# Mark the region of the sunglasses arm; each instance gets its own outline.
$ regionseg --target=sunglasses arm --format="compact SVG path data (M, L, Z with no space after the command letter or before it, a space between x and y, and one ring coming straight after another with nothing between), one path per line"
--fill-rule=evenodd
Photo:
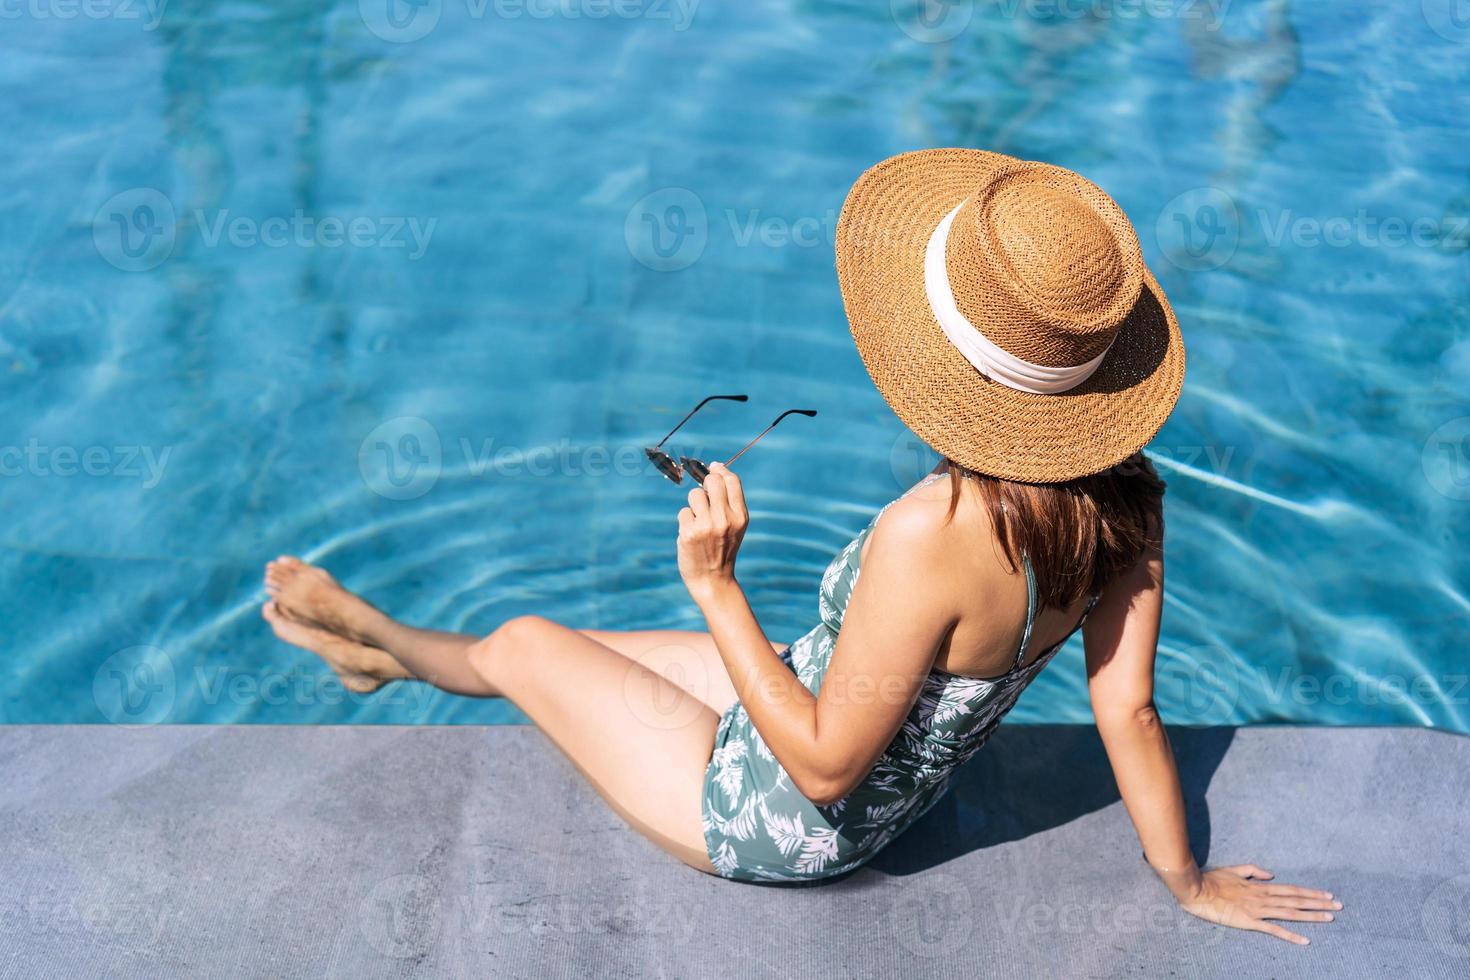
M813 410L792 409L782 413L767 427L731 458L723 463L726 467L730 466L789 415L798 414L814 418L818 413Z
M748 401L748 395L741 395L718 395L706 397L681 419L679 423L664 436L653 448L658 449L696 413L712 400L729 400L743 402Z

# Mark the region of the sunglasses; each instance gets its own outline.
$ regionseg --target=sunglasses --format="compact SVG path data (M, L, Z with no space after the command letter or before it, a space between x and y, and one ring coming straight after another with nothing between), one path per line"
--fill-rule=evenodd
M708 464L690 457L682 456L677 461L660 447L710 401L723 400L748 402L748 395L710 395L697 405L654 446L645 448L645 454L657 469L673 483L680 484L686 472L698 484L702 485L709 472ZM737 453L726 462L726 467L732 464L789 415L796 414L814 418L817 414L815 410L792 409L784 412Z

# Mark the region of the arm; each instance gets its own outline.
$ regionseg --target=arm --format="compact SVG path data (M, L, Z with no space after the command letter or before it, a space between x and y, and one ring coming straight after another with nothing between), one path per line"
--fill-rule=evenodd
M910 559L933 538L892 512L880 522L846 614L844 627L818 695L812 695L773 651L734 576L734 561L747 520L742 488L734 473L715 464L703 487L690 492L690 507L680 514L679 556L681 575L702 612L736 691L757 730L801 793L820 806L839 800L861 781L893 738L915 700L951 621L936 595L898 567L897 554Z
M1189 847L1183 796L1169 739L1153 703L1153 675L1163 601L1163 552L1159 535L1134 569L1110 584L1083 628L1090 695L1095 719L1126 809L1136 829L1147 860L1183 907L1194 915L1221 924L1263 932L1304 945L1306 938L1265 920L1332 921L1331 910L1343 907L1327 892L1267 883L1273 875L1252 864L1201 871Z
M1135 826L1147 860L1156 869L1168 869L1180 886L1191 887L1199 875L1188 841L1183 798L1169 741L1153 702L1153 678L1163 596L1163 560L1161 548L1153 546L1130 572L1110 585L1084 626L1089 693L1096 724L1109 758L1126 809Z

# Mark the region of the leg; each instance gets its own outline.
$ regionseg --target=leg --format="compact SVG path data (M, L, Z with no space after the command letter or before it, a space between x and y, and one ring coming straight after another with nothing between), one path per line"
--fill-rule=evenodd
M517 704L565 754L622 819L671 854L698 870L712 873L702 829L703 775L712 751L718 715L706 705L651 670L575 630L535 617L515 618L470 648L467 660L487 684Z
M285 555L267 566L266 587L288 618L307 625L316 624L346 639L355 656L345 669L330 653L334 647L321 641L303 642L299 629L280 638L318 653L348 682L365 683L369 677L378 684L394 679L420 679L457 694L487 697L500 695L479 674L467 669L468 650L481 640L477 636L420 629L401 624L342 587L327 571ZM585 630L584 635L661 675L721 715L737 698L712 637L705 633L689 631L617 631ZM780 651L785 645L772 643Z
M342 673L348 650L354 658L381 657L397 663L394 676L424 679L454 693L509 697L553 740L621 817L662 848L696 869L712 874L702 829L703 774L711 754L719 715L692 694L643 665L580 632L532 616L512 620L486 638L413 629L396 622L342 588L326 572L293 559L277 559L267 571L267 588L275 598L264 612L283 639L322 653ZM624 644L651 657L661 647L654 633ZM379 673L391 668L357 658L346 669Z
M689 631L618 631L582 630L583 634L657 673L698 699L719 715L736 702L737 696L713 639L708 633ZM785 644L771 643L777 653L785 649Z

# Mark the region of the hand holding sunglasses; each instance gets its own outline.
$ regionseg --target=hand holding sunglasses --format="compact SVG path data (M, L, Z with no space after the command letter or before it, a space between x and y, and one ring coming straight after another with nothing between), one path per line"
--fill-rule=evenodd
M711 395L696 405L687 415L654 446L645 448L645 454L659 471L675 484L681 484L686 471L694 482L702 486L709 471L709 465L699 460L684 455L677 461L661 448L690 418L712 400L748 401L748 395ZM727 468L788 416L794 414L815 417L817 412L813 410L792 409L784 412L744 447L724 464Z

